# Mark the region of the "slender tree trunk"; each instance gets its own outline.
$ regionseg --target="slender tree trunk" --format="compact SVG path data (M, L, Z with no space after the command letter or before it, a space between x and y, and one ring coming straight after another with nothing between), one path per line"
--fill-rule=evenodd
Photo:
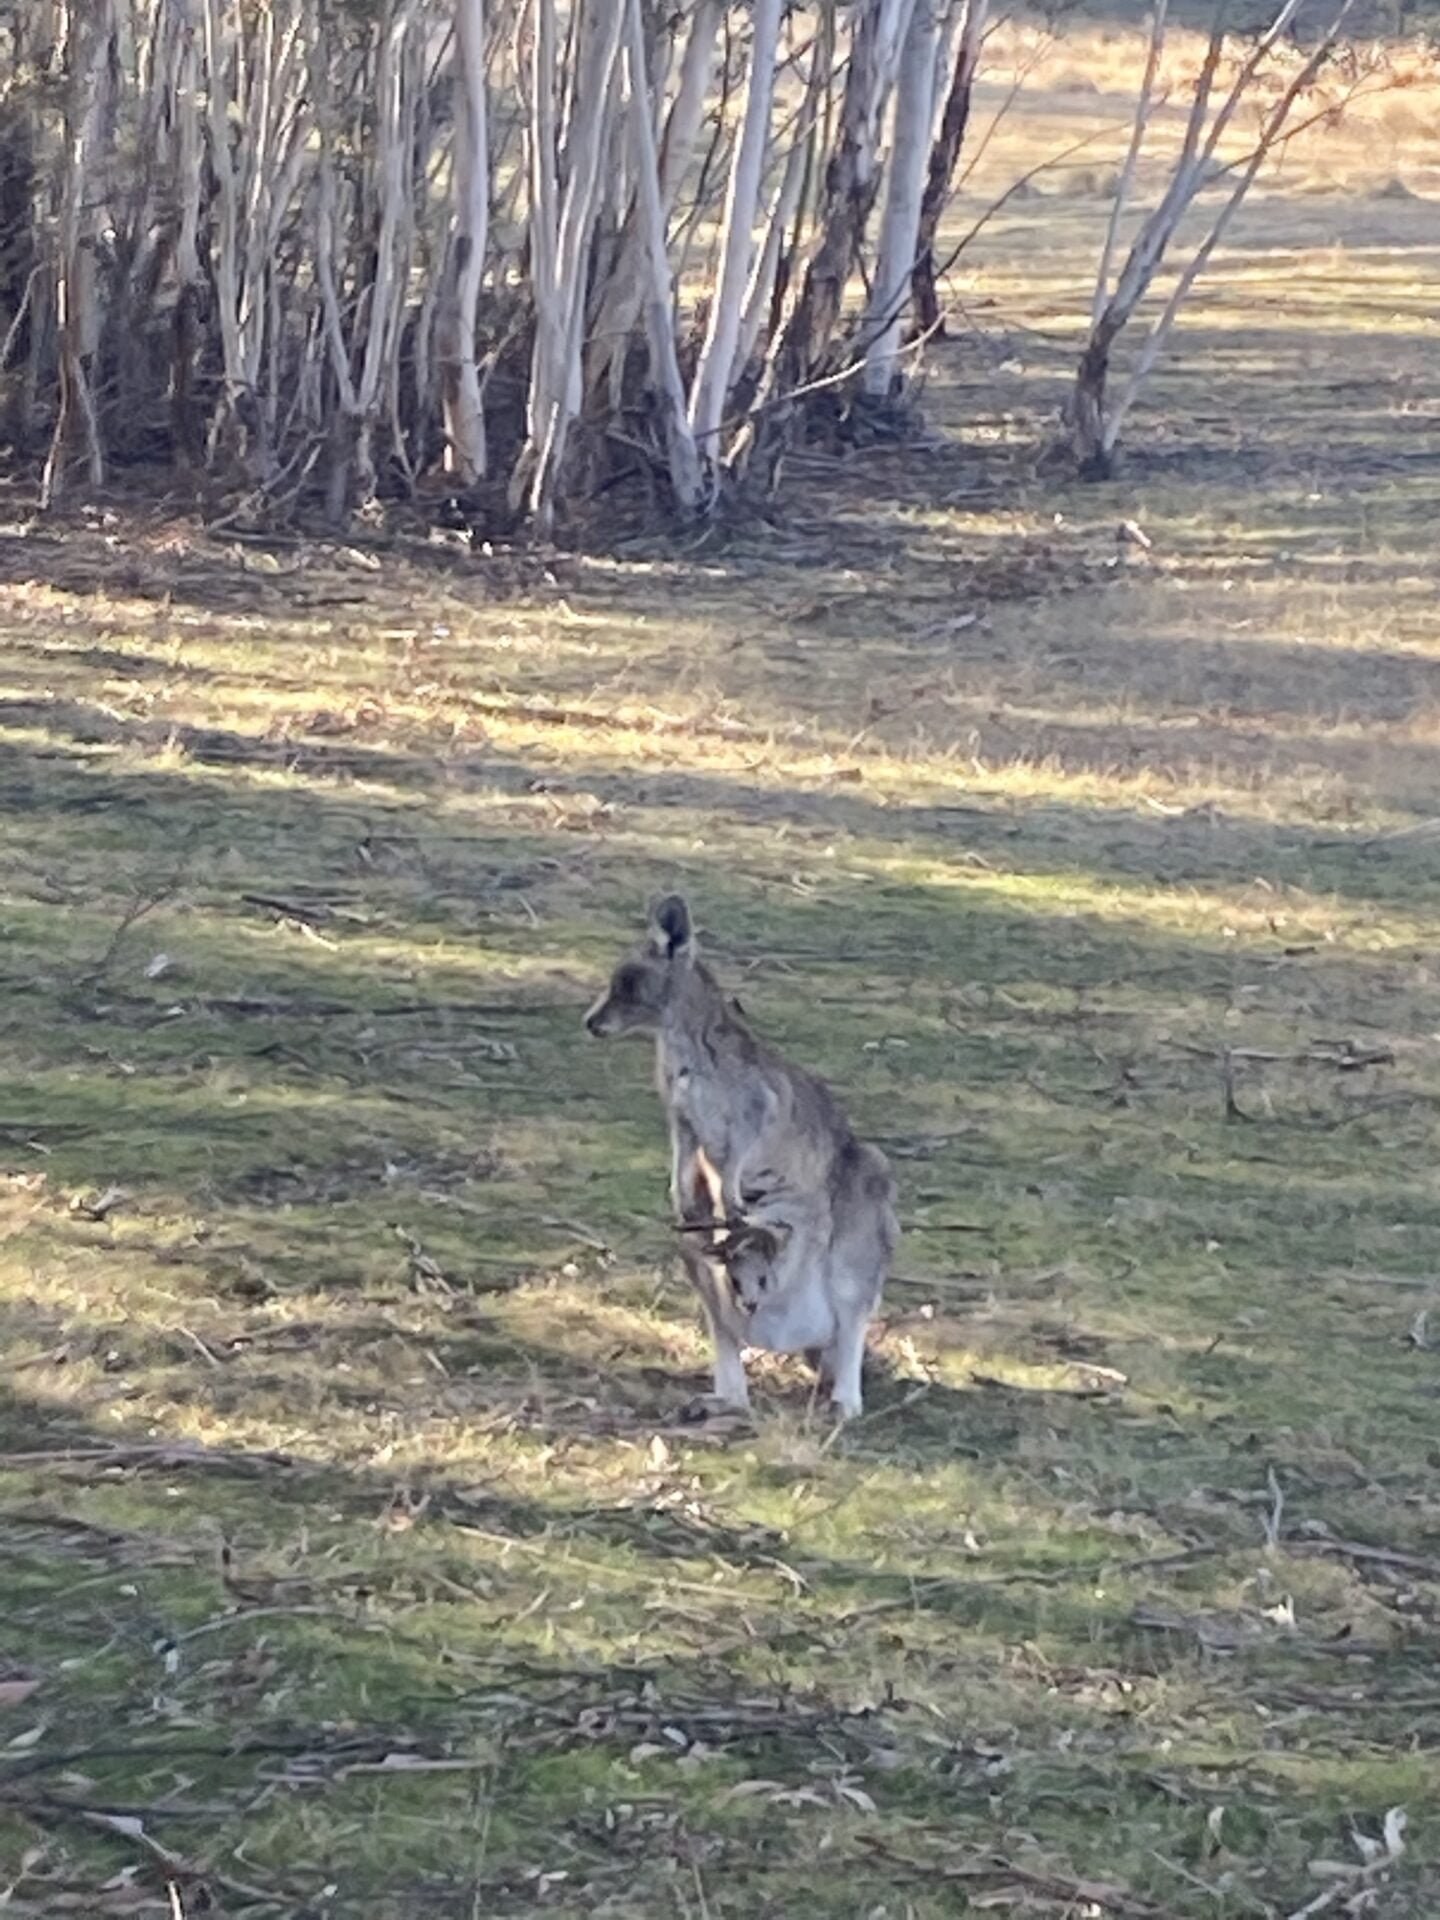
M939 131L932 147L921 205L912 282L915 324L930 337L943 334L943 328L936 283L936 248L939 225L950 199L955 170L968 124L989 0L968 0Z
M866 344L863 389L873 400L887 397L898 380L903 317L915 265L933 111L937 49L941 23L937 0L916 0L900 61L895 107L895 124L887 175L877 263L864 329Z
M662 202L668 219L673 212L702 125L710 83L714 72L722 7L721 0L697 0L682 60L679 83L667 120L660 152L660 181Z
M802 289L774 347L767 385L794 390L817 372L834 335L842 307L845 285L856 262L876 194L879 119L884 103L880 87L880 63L893 32L898 0L860 0L855 13L849 63L838 131L827 168L818 243L804 275Z
M1305 61L1262 120L1259 136L1228 200L1177 281L1146 342L1119 403L1111 402L1107 390L1113 348L1150 288L1184 216L1197 196L1224 134L1263 63L1294 16L1300 0L1285 0L1251 49L1212 118L1210 104L1224 46L1224 0L1219 2L1191 103L1181 149L1160 202L1142 224L1112 291L1108 288L1119 214L1129 193L1151 109L1164 24L1164 8L1157 8L1152 25L1150 52L1135 115L1134 129L1104 244L1093 305L1091 329L1080 359L1068 409L1071 449L1082 476L1102 479L1111 475L1121 425L1193 285L1243 199L1264 159L1274 150L1297 99L1311 85L1334 46L1353 0L1346 0Z
M484 0L456 0L457 92L454 164L454 234L450 272L451 288L440 322L439 348L442 368L447 469L469 487L482 477L486 469L486 441L483 402L476 351L476 328L488 236L489 202L488 130Z
M667 231L703 119L710 80L714 70L721 8L720 0L697 0L681 59L677 89L665 122L658 160L661 207ZM627 349L644 301L645 269L637 208L632 207L615 265L604 294L594 330L593 363L587 384L597 398L604 391L604 405L612 415L623 409Z
M670 479L677 503L686 514L697 512L706 494L700 459L685 409L685 397L675 344L673 299L657 158L644 63L645 51L640 0L627 0L625 61L636 178L638 227L644 254L645 279L643 299L650 353L650 370L667 452Z
M203 455L203 436L195 393L195 377L201 350L203 283L199 244L202 173L202 136L199 94L201 22L199 0L172 0L177 38L174 97L175 137L173 149L175 165L174 191L179 212L174 260L178 285L174 321L170 399L172 432L179 457L187 464L197 464Z
M532 377L530 442L511 482L512 499L522 493L541 532L551 530L571 425L579 406L584 317L587 303L591 243L600 196L600 157L606 148L613 105L611 91L625 9L606 0L588 0L574 26L577 39L565 148L566 170L563 198L556 187L553 96L554 12L552 0L537 0L535 79L532 97L533 176L537 184L532 230L532 262L535 272L536 332Z
M750 72L741 128L733 153L720 245L721 267L712 302L706 336L697 367L690 403L690 423L714 487L723 453L719 437L740 335L743 305L752 269L755 223L773 99L782 0L755 0Z
M1117 313L1109 312L1093 329L1080 358L1071 404L1072 443L1079 474L1086 479L1109 479L1113 463L1113 444L1107 445L1106 422L1107 392L1111 351L1124 322Z
M813 166L821 105L830 77L830 63L833 52L833 26L822 25L814 40L804 103L764 231L745 298L734 364L731 373L732 382L740 380L750 363L763 330L776 319L776 294L780 284L785 243L801 212L807 178Z
M12 99L0 103L0 379L6 378L15 364L24 362L29 353L34 295L41 268L36 246L35 199L38 190L32 111ZM22 442L27 436L23 407L17 404L21 382L6 383L6 437Z
M1138 162L1154 103L1155 87L1164 45L1168 0L1156 0L1152 16L1146 66L1126 156L1115 188L1096 283L1091 315L1092 328L1098 327L1109 299L1111 275L1120 226L1128 207Z
M57 502L66 490L71 450L78 443L82 447L90 486L103 484L105 465L92 378L100 325L93 240L104 189L104 157L100 150L106 115L106 94L116 23L113 0L73 0L67 13L65 42L69 79L56 281L56 312L59 342L59 402L51 444L42 478L41 502L47 508Z
M30 227L33 262L26 289L28 298L17 312L16 337L5 342L18 363L23 361L14 406L16 444L29 451L38 445L47 426L46 406L57 372L56 307L57 278L53 244L45 240L57 227L64 138L63 112L49 107L54 89L41 83L59 73L62 19L60 0L37 0L15 24L16 72L25 76L32 101L28 147L31 186Z

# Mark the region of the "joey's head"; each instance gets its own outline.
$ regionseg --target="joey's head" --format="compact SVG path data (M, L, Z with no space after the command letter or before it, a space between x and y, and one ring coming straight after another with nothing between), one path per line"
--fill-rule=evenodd
M656 1032L690 979L695 962L695 943L691 916L684 898L670 894L652 906L644 939L616 968L607 989L585 1015L586 1030L600 1038L630 1032Z
M781 1249L781 1239L767 1227L745 1225L732 1230L721 1248L721 1256L737 1303L747 1315L755 1313L773 1293L776 1265Z

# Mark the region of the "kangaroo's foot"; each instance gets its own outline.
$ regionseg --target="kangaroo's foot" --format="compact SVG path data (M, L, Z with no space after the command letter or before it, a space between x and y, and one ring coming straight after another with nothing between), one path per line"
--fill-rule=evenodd
M863 1410L862 1378L866 1325L864 1318L841 1326L834 1343L825 1356L828 1368L822 1368L822 1383L826 1370L830 1373L829 1389L831 1403L838 1417L843 1420L858 1418Z

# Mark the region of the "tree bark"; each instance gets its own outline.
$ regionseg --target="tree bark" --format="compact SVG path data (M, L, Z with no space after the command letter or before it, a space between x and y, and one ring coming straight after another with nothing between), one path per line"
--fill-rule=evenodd
M456 102L453 172L453 235L448 292L440 318L439 343L446 442L446 467L466 486L474 485L486 472L487 458L484 409L476 349L476 329L488 238L489 200L488 127L484 0L456 0Z
M741 129L734 146L720 243L721 267L711 304L709 322L693 385L690 406L690 423L714 490L723 453L719 438L740 334L744 301L752 270L755 223L773 99L782 0L755 0L750 72Z
M899 66L894 122L874 281L864 324L865 360L862 382L864 390L873 400L887 397L897 382L903 318L916 259L934 100L936 56L941 22L937 0L915 0Z
M591 242L599 199L600 156L606 147L613 106L611 91L625 9L606 0L588 0L574 26L577 41L565 149L567 165L563 196L558 191L554 138L553 67L555 24L553 0L537 0L535 75L532 91L532 175L538 186L532 225L532 262L535 268L536 332L533 360L529 442L511 483L511 500L523 499L541 532L551 531L571 424L580 405L583 322L587 303Z
M1258 140L1227 203L1176 284L1147 341L1118 406L1111 403L1107 391L1112 349L1150 288L1182 219L1200 190L1220 142L1264 60L1296 13L1300 0L1285 0L1252 48L1212 118L1209 105L1224 46L1225 0L1219 0L1191 102L1181 149L1162 199L1141 226L1112 292L1107 292L1118 212L1112 210L1098 274L1091 329L1080 359L1068 408L1071 449L1082 477L1107 478L1113 471L1119 429L1195 281L1267 156L1273 149L1301 92L1310 85L1335 43L1353 0L1346 0L1304 64L1263 118ZM1165 15L1160 8L1152 24L1151 49L1137 105L1131 144L1117 187L1117 203L1128 195L1149 115Z
M804 274L801 291L772 355L773 378L768 384L792 391L815 375L832 340L841 311L846 283L857 258L877 192L877 152L880 116L884 103L880 85L882 59L892 33L899 0L863 0L856 9L847 78L834 149L827 165L818 244Z
M989 0L968 0L939 131L930 153L921 207L912 280L915 325L929 337L943 337L943 325L936 284L936 246L939 224L950 199L955 170L967 130Z
M84 9L74 4L67 10L65 48L69 76L56 279L56 311L59 347L59 404L41 485L41 504L48 509L65 493L73 448L81 447L91 487L100 486L106 471L92 378L100 328L94 235L100 219L106 187L101 143L106 117L106 94L116 26L114 0L89 0Z
M645 67L645 52L640 0L628 0L624 51L636 185L636 214L644 262L642 303L645 313L653 390L667 452L669 475L676 502L687 515L700 510L706 491L701 462L686 412L684 389L676 350L672 283L666 244L665 217Z
M175 247L175 268L178 285L173 331L170 398L171 428L177 453L184 465L197 465L203 457L204 436L194 389L201 349L203 278L199 247L202 176L202 135L199 98L201 21L198 0L172 0L177 41L172 109L175 123L174 158L174 191L179 211Z

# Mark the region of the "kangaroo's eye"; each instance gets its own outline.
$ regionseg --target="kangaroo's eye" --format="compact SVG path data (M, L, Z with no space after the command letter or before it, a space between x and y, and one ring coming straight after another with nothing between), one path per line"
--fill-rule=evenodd
M630 966L623 969L616 975L615 990L618 996L625 999L635 999L639 997L642 981L642 976L639 968Z

